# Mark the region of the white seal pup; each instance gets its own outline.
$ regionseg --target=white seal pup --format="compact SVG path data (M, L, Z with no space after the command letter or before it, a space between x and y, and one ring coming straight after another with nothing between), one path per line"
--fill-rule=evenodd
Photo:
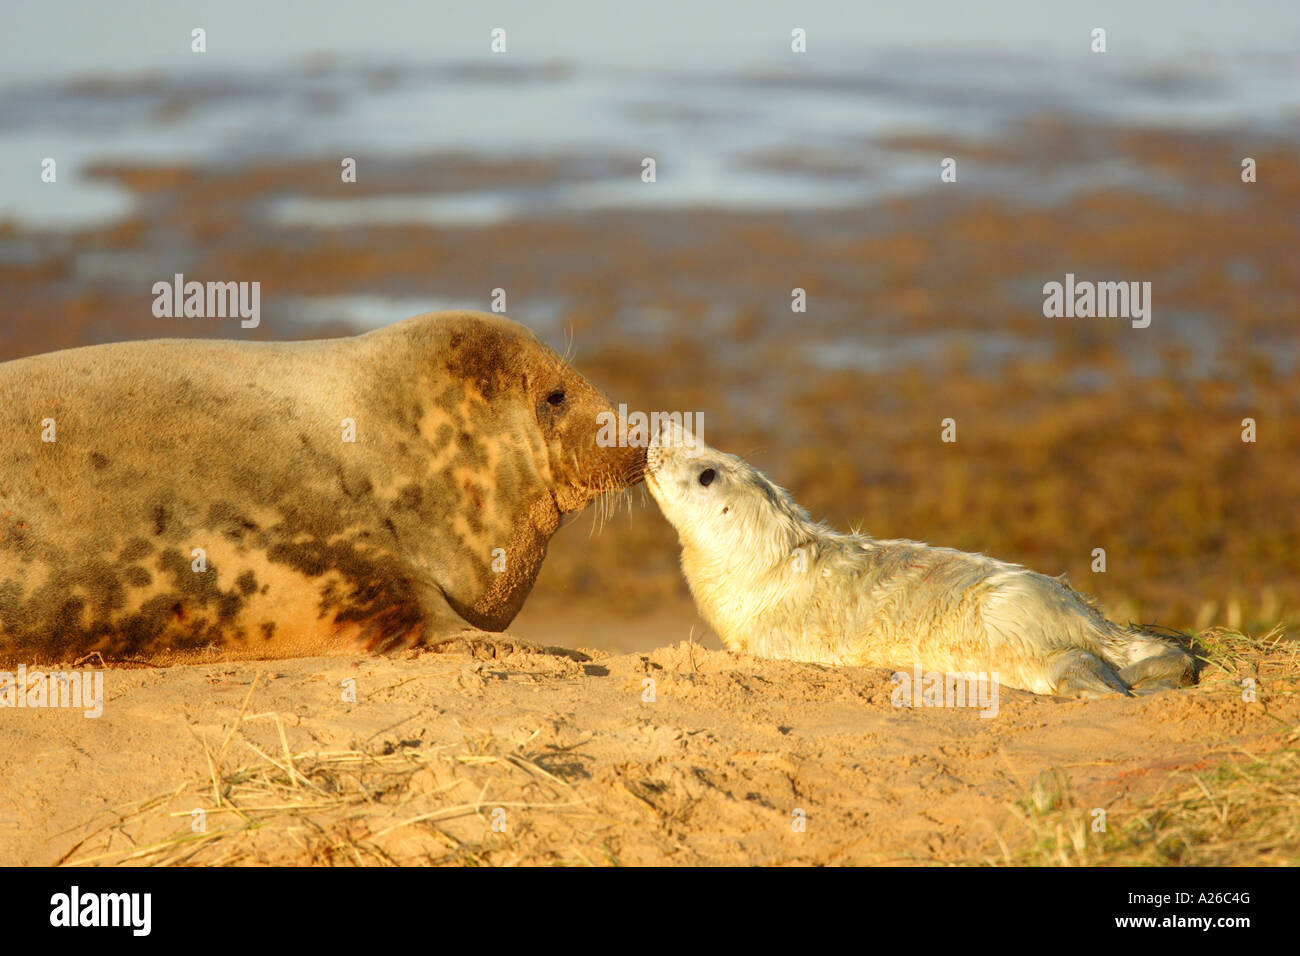
M912 667L955 674L996 673L1001 684L1037 693L1082 697L1129 693L1137 685L1173 686L1193 680L1194 658L1175 642L1150 631L1111 622L1065 581L982 555L905 540L877 540L863 534L842 534L812 520L788 493L738 457L716 451L667 422L648 449L646 485L682 541L682 569L701 613L730 650L760 656L834 665Z

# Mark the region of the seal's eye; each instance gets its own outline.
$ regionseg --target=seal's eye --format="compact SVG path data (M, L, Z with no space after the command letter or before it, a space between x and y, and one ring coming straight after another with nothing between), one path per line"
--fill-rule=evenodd
M699 479L700 485L708 487L717 475L714 469L709 468L700 473Z
M563 404L566 398L565 392L562 390L557 390L552 392L547 396L546 401L553 406L558 406Z

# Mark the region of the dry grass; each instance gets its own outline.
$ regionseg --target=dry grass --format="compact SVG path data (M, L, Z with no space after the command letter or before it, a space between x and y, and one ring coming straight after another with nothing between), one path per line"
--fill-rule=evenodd
M1294 733L1289 747L1263 755L1245 754L1205 772L1174 772L1159 793L1132 807L1092 808L1081 805L1064 773L1044 772L1012 810L1029 837L1013 849L1003 842L1001 858L988 861L996 864L1048 866L1188 866L1295 865L1300 862L1300 753Z
M1277 715L1278 705L1300 692L1299 647L1278 627L1259 637L1215 627L1197 637L1198 652L1206 664L1200 687L1184 693L1238 694L1241 680L1252 678L1255 702L1278 721L1278 734L1252 753L1244 750L1208 769L1186 769L1170 772L1154 794L1130 800L1123 798L1090 804L1080 799L1071 778L1057 769L1043 771L1011 808L1015 822L1010 837L998 836L1001 855L983 862L1010 865L1069 866L1179 866L1300 865L1300 726Z
M1205 663L1201 681L1207 682L1219 677L1236 682L1245 677L1254 678L1266 695L1287 695L1297 693L1296 679L1300 672L1300 641L1280 624L1261 635L1254 636L1224 628L1210 628L1201 632L1196 639L1198 658Z
M201 739L207 764L176 788L114 812L63 855L60 865L386 865L413 864L509 865L520 862L587 865L608 860L599 845L584 847L580 828L570 819L563 823L567 846L551 846L538 825L538 812L559 818L588 813L568 782L544 767L520 746L507 746L486 732L467 731L460 745L424 746L415 741L394 741L373 750L292 751L278 713L244 714L257 681L217 752ZM279 748L273 755L249 728L260 722L273 728ZM243 749L257 759L239 763L229 760L231 749ZM520 826L521 810L528 810L528 822ZM494 822L505 822L504 832L494 831Z

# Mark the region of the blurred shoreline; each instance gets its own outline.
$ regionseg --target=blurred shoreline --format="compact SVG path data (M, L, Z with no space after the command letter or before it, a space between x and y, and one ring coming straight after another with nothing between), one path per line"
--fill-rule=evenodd
M1226 48L1194 58L1126 54L1079 56L884 46L814 57L746 58L694 66L514 56L435 61L315 53L273 66L195 59L189 69L136 66L0 83L0 219L23 229L62 231L119 224L134 214L132 189L92 172L106 166L202 166L215 171L354 155L361 163L360 178L348 195L312 195L309 178L299 183L302 194L271 203L272 221L336 227L389 224L488 225L545 215L619 209L663 210L828 211L927 190L934 181L933 167L912 160L935 153L964 156L961 181L967 187L1051 202L1102 183L1157 190L1177 188L1156 170L1095 158L1084 164L1064 154L1055 172L1010 153L1025 127L1051 117L1073 128L1150 128L1296 143L1300 136L1294 53ZM480 181L478 189L401 190L444 156L493 164L551 166L552 176L509 182ZM63 170L57 189L31 188L30 165L40 157L57 157ZM654 189L646 189L636 174L645 155L664 165ZM980 141L982 156L957 147Z

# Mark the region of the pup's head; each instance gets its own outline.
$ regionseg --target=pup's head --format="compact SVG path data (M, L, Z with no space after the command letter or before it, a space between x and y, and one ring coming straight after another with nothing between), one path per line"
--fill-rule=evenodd
M647 452L646 485L670 523L676 528L684 548L718 567L769 567L781 562L806 535L807 514L787 493L739 457L715 450L674 423L664 422L658 434L653 436Z

